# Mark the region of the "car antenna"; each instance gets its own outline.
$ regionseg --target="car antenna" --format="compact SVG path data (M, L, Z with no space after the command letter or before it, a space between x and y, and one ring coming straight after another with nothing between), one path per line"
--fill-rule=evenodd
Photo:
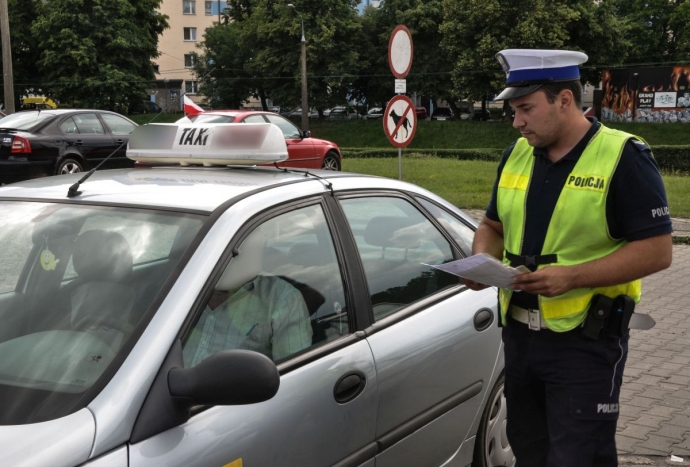
M78 181L69 188L68 191L67 197L70 198L76 197L82 193L79 189L80 185L85 182L88 178L106 162L125 144L124 140L115 150L104 159L96 166L87 173ZM162 112L162 107L161 111L157 112L155 116L148 122L145 125L152 123ZM186 90L184 94L183 92L177 99L173 100L173 104L185 95L187 94ZM209 75L213 71L215 67L214 67L207 73L199 79L202 79Z
M117 148L104 159L96 166L88 172L78 181L69 188L67 196L68 198L72 198L77 196L81 194L82 192L78 190L79 186L84 182L97 170L115 154L127 141L123 141Z
M288 169L283 167L279 167L275 161L274 165L277 169L287 173L291 173L302 174L306 177L310 176L315 178L323 184L331 193L331 195L334 195L334 191L333 188L332 183L328 181L324 178L311 172L302 170Z

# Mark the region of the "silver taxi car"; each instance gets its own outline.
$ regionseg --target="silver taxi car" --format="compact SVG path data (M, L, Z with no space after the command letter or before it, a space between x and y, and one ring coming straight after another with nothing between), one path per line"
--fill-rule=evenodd
M288 157L280 129L272 125L190 125L140 126L131 137L128 155L149 166L58 176L0 187L0 381L0 466L172 467L373 466L494 466L515 464L504 430L503 361L495 290L470 291L458 278L432 267L469 255L475 224L468 216L431 192L396 180L329 171L304 171L252 166Z

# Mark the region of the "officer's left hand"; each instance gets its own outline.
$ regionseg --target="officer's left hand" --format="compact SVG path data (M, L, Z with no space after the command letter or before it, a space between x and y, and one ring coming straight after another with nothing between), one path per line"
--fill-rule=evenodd
M515 290L520 290L535 294L551 297L563 294L572 289L572 281L571 268L567 266L547 266L535 272L522 274L514 277L511 288Z

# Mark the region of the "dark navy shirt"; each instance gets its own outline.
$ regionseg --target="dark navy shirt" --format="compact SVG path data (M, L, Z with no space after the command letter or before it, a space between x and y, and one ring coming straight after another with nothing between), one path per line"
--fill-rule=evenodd
M660 172L649 147L641 141L632 139L626 143L612 178L606 201L606 216L610 234L613 238L631 241L640 240L672 232L672 227L665 190ZM534 255L554 253L542 251L549 223L560 193L568 177L588 143L601 126L596 119L590 118L592 126L582 139L568 154L555 163L550 162L546 148L534 148L535 163L527 195L525 231L522 251L513 253L523 255ZM498 173L486 214L489 219L500 222L497 207L497 195L498 183L504 166L515 144L514 142L505 152L499 164ZM512 303L527 308L538 308L537 296L522 292L513 294Z

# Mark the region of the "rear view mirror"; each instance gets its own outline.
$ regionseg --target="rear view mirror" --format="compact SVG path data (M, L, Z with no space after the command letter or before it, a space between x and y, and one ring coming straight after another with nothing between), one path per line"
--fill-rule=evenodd
M307 130L306 130L302 132L302 136L303 138L307 138L311 137L311 132Z

